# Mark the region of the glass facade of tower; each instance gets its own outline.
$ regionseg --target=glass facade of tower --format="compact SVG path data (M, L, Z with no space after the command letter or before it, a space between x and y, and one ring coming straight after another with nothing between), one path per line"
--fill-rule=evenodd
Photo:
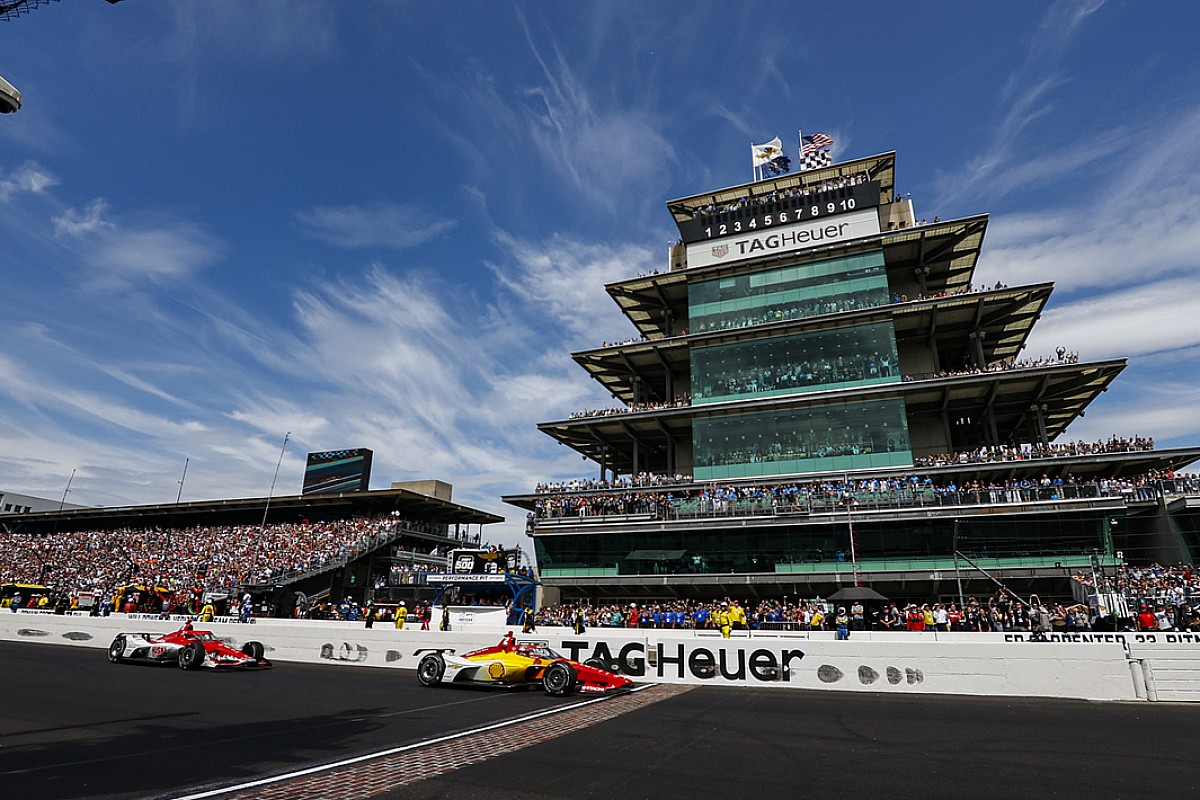
M756 397L765 397L900 382L894 330L890 321L873 324L694 349L691 353L692 403L697 405Z
M768 269L752 273L693 282L689 286L689 324L693 332L724 330L881 306L890 302L883 254L880 250L846 257L799 265Z
M697 419L693 424L693 470L696 480L744 478L796 473L912 465L912 458L903 399L858 400ZM751 400L901 382L894 329L891 320L860 325L695 348L690 353L692 405ZM883 252L874 251L850 256L694 282L689 285L689 321L693 331L728 330L882 306L890 302Z
M912 456L903 401L898 398L865 401L861 400L698 419L693 423L694 478L700 481L777 475L807 472L846 470L912 465Z

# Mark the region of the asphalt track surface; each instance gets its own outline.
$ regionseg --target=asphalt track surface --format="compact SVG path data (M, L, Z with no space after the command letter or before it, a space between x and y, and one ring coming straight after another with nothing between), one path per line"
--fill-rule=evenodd
M0 798L7 800L182 798L225 800L292 798L525 798L935 798L1180 798L1200 796L1199 707L1184 705L838 693L782 689L658 686L612 699L552 698L540 693L421 688L408 670L287 664L263 672L187 674L175 668L108 664L104 650L0 642Z

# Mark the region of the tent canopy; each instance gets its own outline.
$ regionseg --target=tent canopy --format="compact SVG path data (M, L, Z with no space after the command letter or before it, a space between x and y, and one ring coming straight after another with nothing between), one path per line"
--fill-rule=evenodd
M886 601L889 599L870 587L857 586L855 587L848 587L840 589L829 596L828 600L836 602L851 600L874 601Z

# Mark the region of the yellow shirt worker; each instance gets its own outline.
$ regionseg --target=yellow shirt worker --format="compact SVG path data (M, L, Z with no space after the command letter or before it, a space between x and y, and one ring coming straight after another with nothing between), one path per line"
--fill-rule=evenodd
M715 616L715 620L721 632L722 638L730 638L732 623L732 615L726 602L722 602L720 607Z
M736 600L729 610L730 622L731 626L737 629L745 629L747 626L747 619L745 611Z

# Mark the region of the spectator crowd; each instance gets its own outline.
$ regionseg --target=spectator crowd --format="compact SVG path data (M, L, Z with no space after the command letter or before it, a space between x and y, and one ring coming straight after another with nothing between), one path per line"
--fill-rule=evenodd
M0 584L43 584L65 598L85 591L108 597L120 586L164 587L179 595L178 604L190 603L203 592L229 592L241 586L277 582L354 558L386 542L399 529L433 531L428 522L402 519L392 514L330 521L289 523L269 525L200 525L178 528L150 527L76 531L47 534L5 533L0 551ZM159 593L147 590L138 602L154 602Z
M876 351L845 356L808 358L794 360L776 359L767 367L744 366L709 372L696 379L695 396L699 398L738 396L767 392L834 386L845 383L881 380L897 375L898 362L894 353ZM982 366L967 366L960 369L936 371L917 375L899 374L902 383L1024 370L1078 363L1079 355L1061 348L1057 355L1016 359L1001 359ZM692 392L678 394L672 401L632 403L623 406L572 412L567 419L593 418L692 406Z
M914 460L916 466L923 467L1002 462L1111 453L1149 451L1155 448L1154 438L1137 436L1130 438L1112 436L1107 439L1091 443L1080 441L1057 443L1024 445L1019 447L1006 446L994 447L983 447L970 451L921 457Z
M662 520L684 516L725 515L741 511L776 514L797 511L808 512L849 508L906 507L916 505L977 505L1119 496L1129 500L1152 500L1163 494L1200 491L1200 475L1153 472L1124 478L1084 478L1046 472L1039 478L1015 478L971 481L935 480L935 476L914 474L891 477L727 484L715 482L690 486L644 481L639 485L660 491L620 491L631 488L613 483L599 489L604 482L578 484L558 491L541 486L529 523L544 519L614 515L649 514Z
M577 627L581 619L586 628L624 628L694 630L718 630L720 615L729 612L735 630L766 631L833 631L843 615L849 631L1025 632L1034 635L1102 630L1181 631L1200 633L1200 576L1190 564L1166 569L1158 564L1143 568L1125 568L1122 579L1139 600L1128 619L1105 619L1094 606L1081 602L1043 602L1037 595L1024 599L1003 588L985 598L968 597L961 605L956 601L904 602L851 600L837 604L821 599L764 599L750 602L727 597L721 600L664 600L645 602L599 603L588 601L543 607L535 615L538 627ZM1089 579L1078 575L1076 579L1084 587Z

